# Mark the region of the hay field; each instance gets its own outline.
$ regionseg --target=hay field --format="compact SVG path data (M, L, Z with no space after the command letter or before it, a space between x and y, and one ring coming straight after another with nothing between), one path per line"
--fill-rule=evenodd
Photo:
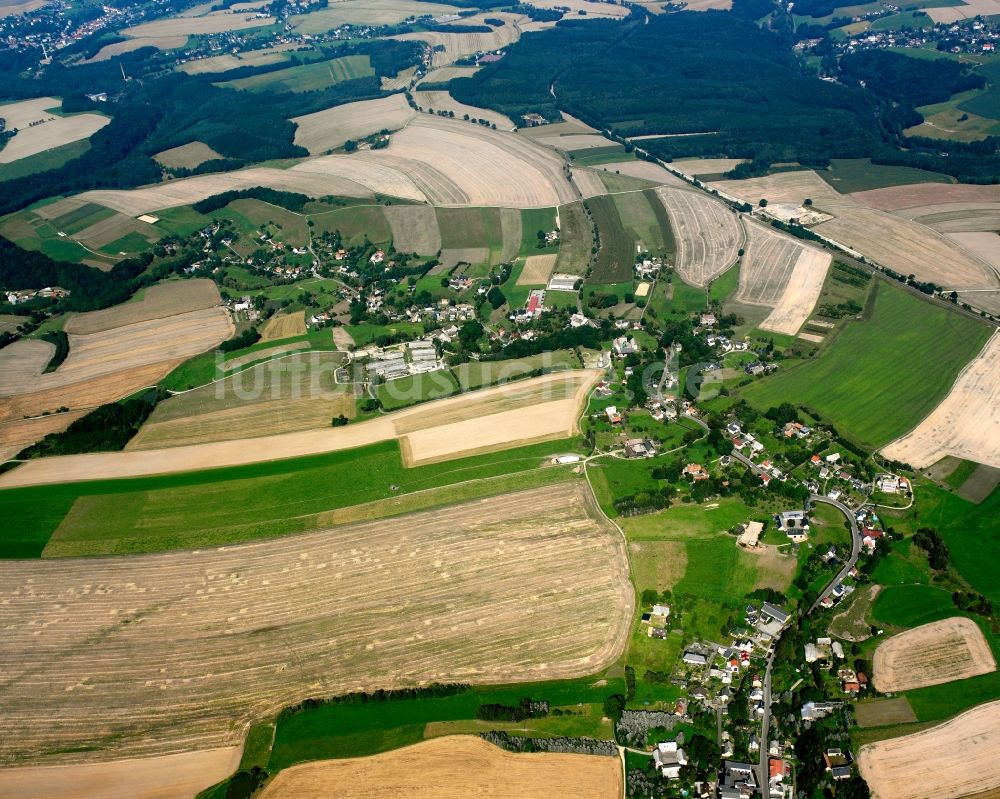
M920 468L928 467L945 456L951 455L995 467L1000 467L1000 334L995 333L978 356L966 366L945 398L914 430L886 446L883 450L885 457Z
M610 163L601 165L595 168L632 177L648 180L660 185L680 187L688 186L683 180L661 166L657 164L640 160Z
M802 247L789 279L773 310L759 326L760 329L787 335L794 335L808 319L820 296L827 272L833 259L830 254L812 248Z
M465 799L470 796L485 799L616 799L622 795L621 767L617 758L559 753L509 753L475 736L450 736L428 740L399 750L368 757L305 763L284 770L261 792L261 799L361 799L375 795L414 799Z
M428 111L432 110L436 112L441 110L453 112L457 118L463 120L466 114L472 119L487 119L491 125L495 125L498 129L510 131L517 128L510 118L498 112L465 104L454 99L448 91L434 90L432 91L417 91L413 93L414 99L418 106Z
M164 39L175 39L180 36L207 35L273 25L276 20L272 17L256 18L253 12L234 13L219 11L196 17L182 16L155 20L122 30L122 35L130 38L155 40Z
M411 253L422 255L435 255L441 248L441 236L436 214L433 207L425 205L391 205L383 208L383 212L390 226L394 247L398 252Z
M740 164L744 163L745 159L714 158L716 159L691 159L675 160L671 162L671 166L682 173L691 177L697 177L703 175L722 174L730 171Z
M141 298L102 310L72 315L63 327L68 334L86 335L103 332L119 327L189 312L212 308L222 303L216 284L209 279L168 280L151 286L143 291Z
M408 105L404 94L398 93L381 98L350 103L291 119L297 126L294 142L315 155L340 147L350 139L360 139L374 134L384 129L398 130L417 114Z
M1000 15L1000 2L996 0L965 0L962 4L945 8L928 8L927 13L935 23L948 24L980 16Z
M676 269L685 282L696 287L703 287L730 268L735 262L745 234L736 215L720 203L699 192L662 187L655 190L667 212L677 245Z
M291 17L291 25L297 32L305 34L315 34L324 33L346 24L363 25L394 25L410 17L418 17L426 15L437 16L445 14L455 13L455 7L441 4L418 2L414 0L334 0L327 8Z
M227 71L245 66L261 66L284 62L287 58L286 52L303 47L299 42L290 42L263 49L231 54L230 53L187 61L179 66L179 70L191 75L207 74Z
M585 199L608 194L608 190L604 183L597 172L588 168L572 167L571 172L572 178L580 192L581 196Z
M970 710L945 723L918 733L869 744L861 748L858 759L860 773L870 787L874 799L954 799L1000 788L1000 771L995 766L1000 760L1000 701L993 701Z
M251 441L219 442L161 449L52 457L28 462L0 476L0 486L7 487L180 472L267 461L355 448L399 437L414 460L437 460L480 452L502 450L531 442L563 436L574 429L586 395L600 373L593 369L558 373L428 403L346 427L321 429L255 438ZM549 412L544 419L528 413L523 424L515 412L541 404L547 404ZM480 423L461 427L462 438L453 435L458 428L442 428L477 419ZM447 441L422 431L436 427L450 436ZM419 434L416 445L407 444L409 436Z
M47 109L60 109L62 105L60 98L42 97L0 105L0 118L4 119L8 130L17 128L18 132L0 151L0 164L9 164L20 159L89 137L109 123L111 118L94 113L82 113L69 116L60 116L50 113ZM40 124L30 127L30 123L45 120Z
M223 156L204 143L197 141L169 149L156 154L153 158L162 165L169 168L182 168L193 169L205 162L223 158Z
M557 254L550 254L527 256L524 266L517 280L516 285L532 286L546 284L555 266Z
M762 198L772 203L801 205L806 198L813 199L813 209L832 215L833 219L811 227L814 231L834 241L902 274L914 274L918 279L934 282L949 289L1000 288L1000 281L987 263L956 246L941 234L925 225L862 205L849 195L839 195L813 171L797 171L739 181L712 182L711 187L755 205ZM942 194L952 187L941 186Z
M996 663L982 632L975 622L965 617L954 617L913 628L883 641L876 649L873 661L873 684L881 693L890 693L946 683L996 671Z
M261 341L278 340L306 334L304 311L298 311L291 314L279 313L268 319L261 331Z
M31 766L0 769L0 794L25 799L76 799L84 795L89 799L121 799L126 796L132 799L188 799L232 774L239 767L242 746L220 748L164 755L150 758L120 760L98 763L80 763L69 766Z
M246 725L304 697L455 680L478 683L578 677L594 673L621 655L634 602L623 544L617 531L600 515L587 485L576 480L441 509L237 546L145 556L0 562L0 622L6 635L0 665L10 689L0 696L6 734L0 744L0 762L41 765L229 746L240 742Z
M1000 185L944 184L918 183L852 193L851 197L862 204L875 209L892 212L922 206L957 203L981 203L1000 202Z

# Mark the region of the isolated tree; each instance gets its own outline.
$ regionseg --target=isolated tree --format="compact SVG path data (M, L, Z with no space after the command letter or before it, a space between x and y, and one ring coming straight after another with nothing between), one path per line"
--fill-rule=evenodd
M764 208L767 206L768 202L766 199L762 198L761 200L760 198L759 203L758 202L759 207Z

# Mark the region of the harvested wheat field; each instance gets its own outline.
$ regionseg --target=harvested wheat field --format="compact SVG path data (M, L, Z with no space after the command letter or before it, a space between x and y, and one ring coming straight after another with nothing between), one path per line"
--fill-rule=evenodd
M1000 0L964 0L961 4L952 7L928 9L927 13L935 23L948 24L979 16L985 16L1000 15Z
M820 296L827 272L832 261L831 254L807 247L802 247L787 283L775 306L765 320L758 325L760 329L793 336L808 319ZM800 337L816 342L816 337L806 338L812 334L804 333Z
M639 160L603 164L595 168L619 174L648 180L660 185L680 187L688 186L683 180L658 164Z
M618 19L628 16L630 12L626 7L605 2L596 2L592 0L537 0L532 4L539 8L550 9L569 10L568 16L575 18L582 15L586 17L608 17Z
M634 602L621 535L601 516L587 484L575 480L418 514L216 549L143 556L0 562L0 621L5 635L0 664L8 688L0 696L6 734L0 742L0 762L41 765L155 755L238 744L248 723L306 697L458 680L474 683L576 677L594 673L621 655Z
M7 130L18 129L18 133L12 137L0 151L0 164L9 164L20 159L89 137L109 123L110 118L94 113L81 113L68 116L61 116L51 113L48 109L62 109L62 100L50 97L38 98L0 105L0 118L5 120Z
M441 248L441 236L436 214L433 207L425 205L392 205L384 208L383 212L390 226L394 247L398 252L411 253L422 255L435 255Z
M1000 185L945 184L935 183L918 183L853 193L850 196L859 202L872 208L890 212L922 206L957 203L981 203L1000 202Z
M971 618L954 617L916 627L891 637L877 647L873 661L873 683L879 692L888 693L941 684L996 671L996 663L981 630Z
M556 254L527 256L521 273L517 280L515 285L525 285L530 286L547 284L554 268L557 256Z
M927 467L949 455L1000 468L1000 333L995 333L986 344L982 352L964 368L947 396L914 430L886 446L882 451L885 457L919 468Z
M719 202L699 192L664 187L660 187L656 191L667 212L677 244L676 269L685 282L697 287L703 287L727 270L735 263L743 238L743 230L736 215Z
M286 62L288 59L285 53L302 45L296 42L263 49L232 54L228 53L221 55L189 60L179 66L178 70L191 75L209 74L223 72L247 66L262 66Z
M464 104L454 99L448 91L439 90L427 91L414 91L414 99L418 106L428 111L438 112L443 110L453 112L457 118L462 119L467 115L473 120L484 119L499 129L509 131L517 128L509 117L495 111Z
M457 24L465 26L489 26L485 21L486 17L503 19L506 23L502 27L492 28L490 33L454 33L434 31L399 34L388 38L406 41L423 41L434 50L431 66L436 67L446 66L461 58L478 53L497 50L516 42L520 37L523 30L551 27L553 23L529 24L528 18L524 16L505 12L491 12L484 14L479 14L461 19ZM454 8L449 8L448 13L454 12ZM420 13L430 13L429 10Z
M993 267L1000 274L1000 233L993 230L982 230L984 231L948 233L948 237Z
M0 769L0 795L16 796L20 799L77 799L82 796L93 799L188 799L232 774L239 765L242 746L229 747L164 755L157 757L77 764L66 766L32 766Z
M298 311L290 314L278 313L268 319L261 331L261 341L267 341L278 340L307 334L303 311Z
M571 134L543 136L534 138L539 142L563 151L572 151L615 146L617 143L597 133L590 134L570 133Z
M414 461L441 460L484 451L498 451L534 441L564 437L574 430L588 391L600 374L597 370L578 370L548 375L428 403L346 427L328 428L247 439L160 449L52 457L30 461L0 476L0 487L161 474L267 461L349 449L400 437L404 449ZM425 432L428 428L448 428L449 437L459 430L454 425L479 419L479 424L467 424L461 428L462 437L451 437L446 441ZM547 415L543 418L528 411L539 404L547 406ZM411 435L418 435L415 445L406 443ZM515 412L521 410L525 415L523 425Z
M1000 771L995 766L1000 760L1000 700L976 707L943 724L918 733L865 745L860 750L858 761L861 774L870 788L874 799L954 799L1000 788Z
M63 328L68 333L85 335L103 332L123 326L167 317L188 312L212 308L222 303L216 284L210 279L189 279L168 281L145 288L140 298L103 310L77 314L70 317Z
M572 178L580 192L581 196L585 199L608 194L608 190L598 173L594 170L588 168L572 167L571 172Z
M692 159L674 160L670 165L677 170L690 177L696 177L705 175L722 174L730 171L745 161L741 159L713 158L715 159Z
M336 0L323 9L295 16L290 19L291 26L300 33L309 34L323 33L346 24L363 25L394 25L410 17L419 17L425 15L437 16L456 12L454 7L442 4L418 2L414 0Z
M790 237L781 234L769 226L746 219L744 223L747 239L744 256L741 262L739 288L735 298L739 302L752 305L775 307L785 290L804 246Z
M261 792L261 799L369 799L375 796L390 796L402 799L464 799L471 796L486 799L618 799L622 793L621 765L617 758L563 753L510 753L474 736L449 736L425 741L405 748L368 757L305 763L284 770Z
M340 147L348 140L364 138L385 129L392 131L400 129L417 114L407 104L405 94L399 93L382 98L349 103L291 119L297 126L294 142L315 155Z
M208 161L225 158L203 142L196 141L187 144L165 150L153 156L155 161L168 168L180 168L193 169Z
M895 212L898 216L909 219L931 227L939 232L954 233L1000 230L1000 202L984 203L954 203L914 207Z
M277 21L272 17L257 18L253 12L235 13L221 11L195 17L181 16L156 20L123 30L121 35L136 39L175 39L180 36L202 35L244 30L272 25Z
M6 461L28 446L40 440L49 434L63 431L74 421L86 414L85 410L72 411L0 422L0 462Z
M260 350L255 350L245 355L229 359L222 362L221 367L223 371L231 371L255 362L302 350L308 350L311 346L310 341L299 341Z

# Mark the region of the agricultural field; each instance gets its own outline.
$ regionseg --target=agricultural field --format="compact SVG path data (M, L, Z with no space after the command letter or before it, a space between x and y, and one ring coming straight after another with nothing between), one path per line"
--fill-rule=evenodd
M930 686L990 673L996 671L996 663L982 632L975 622L966 617L953 617L920 626L898 634L880 643L874 654L873 677L875 687L882 693L892 693Z
M324 61L294 66L285 69L228 81L217 85L221 87L245 91L306 92L319 90L344 81L371 76L375 74L367 55L351 55Z
M832 259L830 254L810 248L802 247L787 283L774 307L765 320L759 324L759 329L786 335L795 335L809 318L821 293Z
M441 235L434 207L423 205L394 205L383 208L383 212L389 224L394 248L399 252L427 255L434 255L442 248Z
M584 199L588 199L607 194L608 190L599 173L589 168L572 167L571 170L572 179Z
M555 269L555 272L584 276L590 262L593 239L592 225L586 214L582 202L575 202L558 208L558 215L560 230L560 246Z
M56 457L28 462L0 477L0 486L5 487L183 472L194 469L217 468L342 451L400 437L406 463L422 463L520 446L527 443L564 438L576 431L577 417L598 372L585 370L544 376L472 394L450 398L345 427L269 436L258 439L259 446L250 451L241 442L219 442L157 450L116 452Z
M463 18L458 24L467 26L484 25L486 17L503 19L506 24L501 27L491 29L491 33L456 33L432 31L428 32L414 32L395 35L390 38L406 41L422 41L433 49L432 66L437 67L447 66L464 57L481 52L494 51L505 47L517 41L526 26L515 24L522 20L528 21L523 16L504 12L491 12ZM537 27L549 27L554 23L531 23ZM448 8L447 13L454 13L454 8ZM422 6L422 13L431 13L429 9L424 11Z
M302 34L320 34L340 27L345 24L364 25L391 25L396 24L410 17L418 17L426 15L437 16L456 12L454 7L442 4L418 2L414 0L343 0L323 9L295 16L291 21L292 27Z
M366 236L372 242L378 244L388 244L392 237L391 228L384 213L385 209L378 205L355 205L309 215L314 224L313 233L339 230L345 242L352 245L362 244ZM308 235L308 229L302 227L304 237ZM304 221L299 219L299 226Z
M454 680L481 683L584 676L593 673L620 656L634 599L623 545L613 527L600 518L585 483L574 481L386 521L370 522L236 547L125 558L36 561L0 566L1 618L7 634L0 662L18 687L0 700L8 732L0 753L3 762L64 763L81 759L79 748L99 747L112 756L143 756L231 745L242 738L244 725L308 696ZM106 624L109 616L142 617L142 624ZM87 641L79 656L39 657L39 653L75 650ZM36 635L39 617L62 620ZM75 595L72 605L53 605L55 596ZM406 609L385 616L405 595ZM35 665L27 675L22 672L26 657ZM101 592L88 590L99 574ZM22 591L25 579L32 579L32 592Z
M595 133L567 133L559 135L541 136L535 138L536 141L566 152L617 146L616 142Z
M18 129L18 133L9 140L0 152L0 165L6 165L89 137L109 123L110 118L94 113L83 113L64 115L61 111L62 102L59 98L43 97L0 105L0 118L6 120L6 130Z
M508 131L514 130L516 126L510 118L495 111L474 106L467 105L456 100L446 90L418 90L413 93L414 99L420 109L432 113L443 111L451 112L459 119L463 119L467 116L472 120L486 120L498 129Z
M191 75L196 75L218 73L249 66L258 67L285 62L289 58L288 51L300 48L299 43L289 43L259 50L253 50L236 53L230 53L202 58L189 60L179 66L179 70Z
M169 149L156 154L153 159L165 167L176 169L180 168L193 169L206 162L224 158L223 156L204 143L197 141Z
M964 365L980 351L991 333L986 326L917 297L883 280L877 286L877 294L870 314L860 321L850 322L820 358L789 367L742 390L744 398L765 410L791 398L835 422L839 431L864 444L880 447L911 429L931 411L948 392Z
M558 350L524 358L498 361L472 361L456 366L453 370L463 391L469 391L487 386L504 384L519 379L535 369L561 370L578 368L579 364L574 353L569 350Z
M676 245L670 228L668 219L655 193L648 191L614 194L612 198L626 229L635 241L637 247L641 245L643 250L653 255L663 256L674 251Z
M678 159L671 162L671 166L680 172L690 177L697 177L713 175L719 175L729 172L742 163L744 163L744 159L711 158L707 159L695 159Z
M1000 4L995 0L964 0L960 4L937 8L928 8L927 13L935 23L942 23L946 24L979 16L1000 15Z
M537 753L509 753L475 736L450 736L420 743L394 752L363 758L322 761L300 765L282 771L261 794L262 799L302 799L322 796L331 799L359 799L369 795L373 788L382 794L415 799L433 796L439 799L461 799L472 796L494 799L516 796L525 799L616 799L623 793L621 768L617 758L571 754Z
M528 256L515 284L521 286L534 286L547 284L555 266L557 255L553 254L535 255Z
M194 311L209 309L221 304L221 298L214 282L207 279L178 280L159 283L143 290L140 295L127 302L103 310L72 315L67 321L63 329L69 334L87 335L109 331L126 325L130 325Z
M737 217L725 206L699 192L662 187L655 191L667 212L677 247L676 268L681 277L690 285L701 288L722 274L736 262L738 252L743 242L744 234Z
M261 330L261 341L271 341L305 335L307 331L304 316L304 311L298 311L290 314L278 313L268 319Z
M416 114L407 103L404 94L399 93L376 99L349 103L295 118L290 121L297 124L294 143L307 149L311 154L318 155L340 147L349 140L363 139L384 129L397 130L407 124Z
M902 186L916 184L950 184L955 181L948 176L915 168L872 164L870 159L832 159L829 168L816 173L839 193L846 194L875 190L893 186Z
M9 164L0 164L0 182L57 168L68 162L84 155L90 148L90 142L86 138L65 145L59 146L19 160Z
M864 205L875 209L892 212L929 206L960 204L981 204L1000 203L1000 186L963 184L942 185L923 183L913 184L853 193L851 197Z
M994 334L979 355L965 366L946 397L929 415L922 419L917 427L882 450L886 457L919 468L929 467L943 457L952 456L1000 468L1000 440L996 437L1000 426L1000 384L1000 334Z
M145 46L158 46L157 41L171 42L160 49L170 49L179 45L171 44L181 37L185 39L190 36L214 34L232 31L241 31L253 28L271 26L276 20L272 17L257 18L251 13L212 12L201 16L182 16L160 19L123 30L121 34L131 39L143 41Z
M747 234L747 243L739 272L739 288L734 300L742 303L773 308L777 305L787 286L803 249L802 245L792 238L781 234L770 227L745 219L744 224Z
M635 246L631 236L625 229L614 201L610 196L590 198L586 203L598 231L600 244L590 282L597 284L607 284L625 282L631 282L635 257Z
M859 727L863 728L911 723L918 721L905 696L894 698L869 701L860 703L855 706L855 718Z
M607 172L649 181L656 185L665 185L675 187L687 187L686 183L668 170L657 164L641 160L633 160L631 161L611 162L594 167Z
M569 10L567 16L607 17L617 19L625 17L630 13L627 8L593 0L538 0L537 7L547 9Z
M945 723L914 734L866 745L860 750L858 761L861 774L869 786L874 799L957 799L1000 789L1000 776L994 766L1000 757L1000 702L994 701L975 708Z

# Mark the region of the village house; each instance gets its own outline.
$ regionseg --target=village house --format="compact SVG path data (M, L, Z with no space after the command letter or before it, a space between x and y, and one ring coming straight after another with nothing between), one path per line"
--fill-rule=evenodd
M629 439L626 443L624 451L625 458L653 458L656 452L654 441L647 439Z
M682 471L682 476L689 477L694 481L709 479L709 475L702 465L697 463L690 463L686 465Z
M613 342L613 351L617 357L622 358L638 352L638 347L634 339L628 336L624 336L615 339Z
M663 777L671 780L680 777L680 768L688 763L687 758L683 749L679 746L677 741L667 741L658 743L653 753L653 760Z
M604 410L610 424L614 425L622 423L622 418L616 406L609 406Z

